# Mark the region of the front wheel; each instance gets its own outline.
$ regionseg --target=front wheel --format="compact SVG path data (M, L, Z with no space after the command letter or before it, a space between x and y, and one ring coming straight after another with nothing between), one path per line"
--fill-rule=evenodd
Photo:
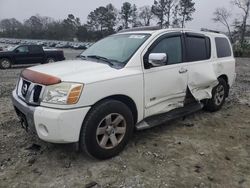
M212 93L212 98L205 101L205 104L204 109L208 111L213 112L220 110L224 103L227 95L228 89L228 88L227 84L225 80L221 78L218 79L219 82L217 86L213 88Z
M11 61L9 59L3 58L4 59L0 59L0 68L2 69L6 69L11 68Z
M119 101L113 100L106 100L93 107L93 108L89 113L84 122L81 131L79 144L81 149L85 151L89 155L98 159L105 159L110 158L116 155L121 152L128 142L130 137L133 132L133 115L128 106L123 103Z

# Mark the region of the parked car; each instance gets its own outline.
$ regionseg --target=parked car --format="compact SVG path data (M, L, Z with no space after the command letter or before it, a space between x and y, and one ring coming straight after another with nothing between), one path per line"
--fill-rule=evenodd
M37 66L26 69L22 72L18 83L12 94L13 104L24 128L28 130L34 130L40 139L54 143L69 143L78 142L80 148L93 157L100 159L106 159L114 156L121 152L130 139L134 130L144 130L203 109L214 112L221 108L229 94L229 90L235 79L235 61L229 40L225 35L211 32L200 32L179 29L155 30L155 28L140 28L136 30L128 30L108 37L94 44L80 55L83 60L76 60Z
M20 45L7 50L9 51L4 51L0 52L0 68L5 69L10 68L12 65L17 64L25 64L44 63L50 63L52 62L65 60L65 59L63 51L55 50L50 50L48 49L44 50L42 46L38 45Z
M83 44L76 44L72 47L75 49L79 49L86 50L88 48Z

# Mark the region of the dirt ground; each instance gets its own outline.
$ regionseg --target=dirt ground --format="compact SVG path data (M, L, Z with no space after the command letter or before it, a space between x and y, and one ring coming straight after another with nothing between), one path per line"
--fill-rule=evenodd
M20 188L33 187L95 187L120 188L124 187L159 188L167 187L172 188L215 188L250 188L250 59L237 59L237 72L238 76L235 84L226 103L221 111L214 113L201 111L184 119L180 119L168 124L148 130L134 133L133 138L123 152L118 156L106 161L99 161L91 159L84 154L75 151L73 144L63 145L46 143L27 133L21 128L12 106L10 96L22 67L8 70L0 70L0 187L16 187Z

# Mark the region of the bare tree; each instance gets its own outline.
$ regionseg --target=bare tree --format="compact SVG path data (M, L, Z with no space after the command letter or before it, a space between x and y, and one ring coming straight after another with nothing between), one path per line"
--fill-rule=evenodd
M149 6L145 6L143 7L140 8L139 18L143 21L143 23L145 26L149 26L150 25L150 21L151 21L153 17L153 12L152 14L151 7Z
M121 8L121 12L120 13L121 17L121 21L122 19L124 23L123 24L125 29L129 28L129 23L131 22L132 12L133 14L132 5L128 2L124 2Z
M172 13L173 8L178 0L154 0L154 3L152 7L152 12L156 17L159 21L158 23L162 29L163 25L164 26L167 28L169 28L170 24L171 13Z
M227 28L228 32L231 42L233 42L232 32L231 31L229 23L229 20L231 16L230 10L229 12L226 8L217 8L214 13L214 17L213 20L214 22L218 22L222 24Z
M233 4L237 6L239 8L244 12L243 16L243 20L241 30L241 32L240 43L242 47L244 44L247 25L247 20L249 16L250 6L250 0L233 0Z

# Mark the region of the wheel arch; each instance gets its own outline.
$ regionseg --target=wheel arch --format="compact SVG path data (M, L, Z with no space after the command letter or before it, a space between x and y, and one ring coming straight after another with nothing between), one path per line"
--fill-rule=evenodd
M224 74L221 75L217 78L219 79L223 79L227 84L227 89L226 96L227 98L229 94L229 90L230 88L229 83L228 76Z
M0 59L7 59L11 61L11 63L15 63L13 60L13 58L9 56L4 56L0 57Z
M133 99L126 95L113 95L106 97L96 102L93 106L95 106L102 102L102 101L107 100L116 100L121 102L128 106L128 107L131 111L133 116L134 122L134 124L136 124L138 119L138 112L136 104Z

